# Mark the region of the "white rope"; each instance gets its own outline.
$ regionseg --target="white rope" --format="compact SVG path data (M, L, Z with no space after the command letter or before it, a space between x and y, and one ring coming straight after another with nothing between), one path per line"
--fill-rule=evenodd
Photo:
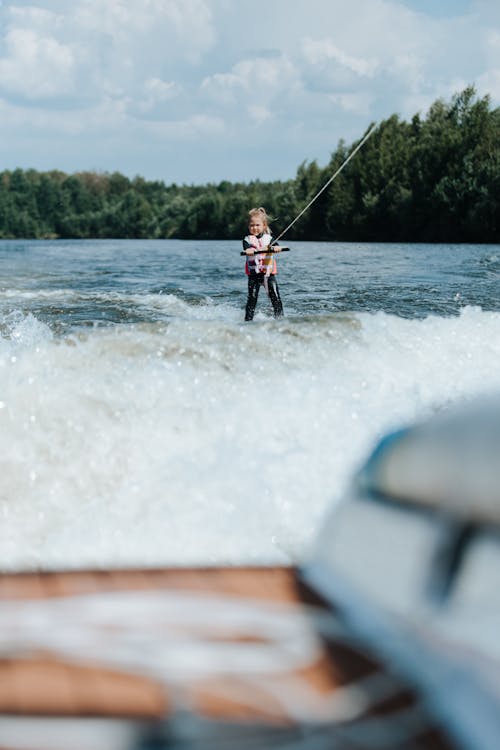
M360 149L376 129L377 125L375 124L363 138L356 147L349 155L342 164L330 178L295 218L278 236L273 242L273 244L279 241L298 220L309 208L324 191L335 179L354 156Z

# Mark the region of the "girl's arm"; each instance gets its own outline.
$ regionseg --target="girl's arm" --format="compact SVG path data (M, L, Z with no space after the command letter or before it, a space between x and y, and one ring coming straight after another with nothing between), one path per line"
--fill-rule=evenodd
M248 243L247 238L243 238L243 249L246 255L254 255L255 249L253 245L249 242Z

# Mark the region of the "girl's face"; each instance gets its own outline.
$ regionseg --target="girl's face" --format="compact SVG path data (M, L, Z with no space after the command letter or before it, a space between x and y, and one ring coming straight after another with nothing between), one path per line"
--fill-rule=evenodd
M264 232L264 223L261 217L255 216L251 216L249 223L249 234L256 236Z

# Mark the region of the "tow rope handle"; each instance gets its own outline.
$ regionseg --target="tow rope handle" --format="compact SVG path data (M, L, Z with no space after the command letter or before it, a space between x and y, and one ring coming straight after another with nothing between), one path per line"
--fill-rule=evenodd
M287 247L280 246L280 250L266 249L268 250L259 250L254 252L253 255L267 254L276 254L280 252L285 252L291 250L289 249L291 248ZM244 251L241 251L240 254L241 256L245 256L248 254ZM252 257L252 255L249 255L249 257Z

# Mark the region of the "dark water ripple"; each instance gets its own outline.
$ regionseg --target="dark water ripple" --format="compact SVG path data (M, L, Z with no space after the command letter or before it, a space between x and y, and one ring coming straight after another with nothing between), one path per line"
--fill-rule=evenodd
M7 315L16 309L31 313L54 328L146 322L167 319L179 313L177 308L155 303L170 296L192 308L209 304L239 311L245 306L246 280L239 241L170 241L0 241L0 315ZM356 243L292 243L292 251L278 258L280 287L286 314L293 316L320 316L341 311L358 312L383 312L407 318L423 318L430 315L456 316L464 306L478 306L485 310L500 310L500 245L436 245ZM259 303L260 309L268 309L264 300Z

